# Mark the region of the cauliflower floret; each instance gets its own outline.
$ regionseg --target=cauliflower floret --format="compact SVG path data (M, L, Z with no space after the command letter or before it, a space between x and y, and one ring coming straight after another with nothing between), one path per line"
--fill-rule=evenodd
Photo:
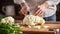
M43 25L45 22L45 20L41 17L32 15L28 15L24 17L26 18L23 19L23 24L30 25L34 25L39 24Z
M35 21L36 23L34 24L38 24L42 25L46 22L45 21L42 17L36 16L35 17Z
M14 24L14 18L13 18L10 16L2 19L1 18L1 23L5 23Z
M36 25L34 24L35 20L35 19L33 15L28 16L30 15L25 16L25 17L23 21L23 24L30 25ZM32 18L31 19L31 17L32 17Z

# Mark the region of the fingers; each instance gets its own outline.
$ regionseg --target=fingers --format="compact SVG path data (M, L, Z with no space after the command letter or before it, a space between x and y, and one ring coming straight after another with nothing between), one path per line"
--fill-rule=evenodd
M36 11L40 9L39 7L36 7L35 10Z
M39 16L43 15L43 11L41 9L37 15Z
M21 13L24 14L24 10L22 9L21 8Z
M35 16L39 13L40 9L39 7L38 11L37 9L34 14Z
M26 7L23 7L21 10L22 15L23 14L27 14L28 10Z
M39 15L37 16L42 15L43 12L42 9L37 10L34 14L35 16Z
M34 10L33 16L34 14L35 16L37 12L38 14L38 10L41 9L36 7Z

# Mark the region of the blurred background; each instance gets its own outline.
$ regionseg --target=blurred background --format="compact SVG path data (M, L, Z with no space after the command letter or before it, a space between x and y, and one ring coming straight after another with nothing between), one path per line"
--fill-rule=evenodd
M24 17L24 15L19 15L18 11L20 11L21 7L20 5L16 4L14 4L13 0L0 0L0 16L10 16L8 15L13 16L15 17L13 18L17 18L20 19L18 18L23 19ZM56 17L57 15L57 21L60 21L60 2L57 6Z

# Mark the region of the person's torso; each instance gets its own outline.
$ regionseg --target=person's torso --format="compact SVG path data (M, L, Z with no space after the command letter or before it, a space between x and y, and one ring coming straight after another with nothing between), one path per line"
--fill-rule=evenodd
M46 1L47 0L25 0L28 4L30 7L34 7L38 5L40 5Z
M33 13L35 7L42 4L46 1L48 0L25 0L28 4L29 5L31 14ZM56 7L57 6L48 6L50 7L45 10L46 11L44 15L42 16L44 17L48 17L53 15L54 13L55 15Z

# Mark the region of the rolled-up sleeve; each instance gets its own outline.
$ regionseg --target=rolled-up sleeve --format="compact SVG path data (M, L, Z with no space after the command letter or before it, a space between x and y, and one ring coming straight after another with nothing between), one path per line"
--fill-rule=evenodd
M46 3L47 1L48 5L57 5L60 1L60 0L47 0Z
M22 3L26 1L24 0L14 0L14 3L19 4L20 4Z

